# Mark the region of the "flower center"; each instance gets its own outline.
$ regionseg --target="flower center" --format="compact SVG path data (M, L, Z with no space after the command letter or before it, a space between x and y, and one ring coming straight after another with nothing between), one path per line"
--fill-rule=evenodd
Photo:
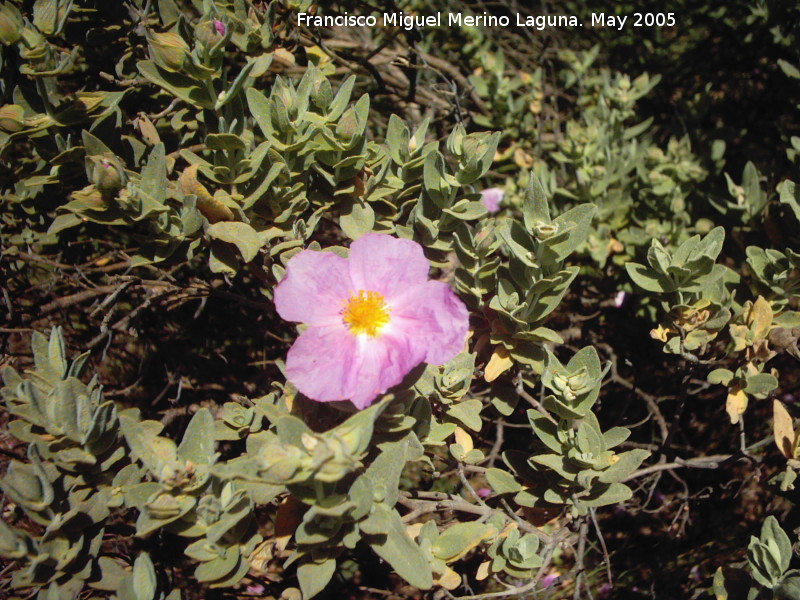
M379 332L389 321L389 314L390 310L387 306L384 297L377 292L360 290L357 294L353 294L346 303L342 313L344 322L349 326L351 331L354 335L365 334L375 337Z

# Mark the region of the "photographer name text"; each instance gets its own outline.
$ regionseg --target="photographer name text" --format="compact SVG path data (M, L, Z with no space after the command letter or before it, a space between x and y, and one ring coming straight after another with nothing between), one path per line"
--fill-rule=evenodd
M298 25L313 27L346 27L365 26L400 27L409 31L416 28L433 27L471 27L522 27L539 30L588 26L595 28L612 28L620 31L626 27L667 27L676 25L675 13L643 13L637 12L627 15L608 14L603 12L590 14L588 19L582 19L575 15L525 15L517 13L512 16L492 15L485 13L479 15L456 13L438 13L430 15L412 15L401 12L385 13L378 15L353 15L346 13L335 15L316 15L308 13L298 13Z

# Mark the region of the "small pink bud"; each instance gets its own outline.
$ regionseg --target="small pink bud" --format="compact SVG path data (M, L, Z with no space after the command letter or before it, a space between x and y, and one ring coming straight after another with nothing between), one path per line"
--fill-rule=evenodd
M216 31L220 36L224 36L226 34L227 30L227 29L224 23L218 20L214 20L213 23Z

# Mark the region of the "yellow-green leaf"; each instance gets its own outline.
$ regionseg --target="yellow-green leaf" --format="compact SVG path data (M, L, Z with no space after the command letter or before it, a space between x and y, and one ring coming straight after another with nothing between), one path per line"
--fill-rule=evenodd
M766 337L771 327L773 318L773 312L769 303L760 295L751 308L750 318L754 341L762 340Z
M491 382L498 378L500 375L513 366L513 360L505 346L499 345L495 349L489 361L486 366L484 373L484 377L487 382Z
M792 458L794 444L796 435L793 426L792 418L782 403L776 399L773 403L774 418L773 423L775 442L782 454L788 459Z
M740 419L740 415L745 412L747 406L748 400L747 394L740 388L737 386L730 389L727 397L726 406L726 410L731 420L731 424L737 424Z

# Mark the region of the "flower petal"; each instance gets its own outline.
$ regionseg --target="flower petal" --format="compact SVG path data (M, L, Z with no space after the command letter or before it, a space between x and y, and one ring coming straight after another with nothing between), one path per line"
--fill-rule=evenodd
M331 326L327 327L310 327L300 335L289 350L286 361L286 377L302 393L312 399L323 402L349 399L349 383L356 355L356 338L343 326Z
M348 268L348 260L329 252L303 250L288 261L286 275L276 287L274 301L278 313L284 320L306 323L312 325L331 325L341 322L341 309L349 297L352 289Z
M286 377L305 395L317 401L351 400L357 408L362 409L370 405L375 398L391 387L401 382L408 372L423 361L425 351L423 347L412 344L410 339L402 336L383 335L374 337L364 335L354 336L345 327L331 326L327 327L310 327L297 339L288 354L286 364Z
M384 234L366 234L351 244L349 262L351 280L357 290L376 291L388 299L397 294L404 292L409 286L421 284L427 281L430 266L420 245L410 240L397 238Z
M425 349L413 344L412 340L403 336L384 335L374 337L358 336L358 347L356 359L353 368L349 398L357 408L362 409L370 405L376 397L401 382L410 371L424 361Z
M429 281L422 285L407 289L403 295L396 298L391 302L390 325L393 334L407 336L412 344L422 346L426 351L424 361L430 364L439 365L446 363L463 350L469 327L469 314L467 308L446 283L438 281Z
M500 205L504 196L504 190L497 188L488 188L480 192L482 197L481 202L490 214L497 213L500 209Z

